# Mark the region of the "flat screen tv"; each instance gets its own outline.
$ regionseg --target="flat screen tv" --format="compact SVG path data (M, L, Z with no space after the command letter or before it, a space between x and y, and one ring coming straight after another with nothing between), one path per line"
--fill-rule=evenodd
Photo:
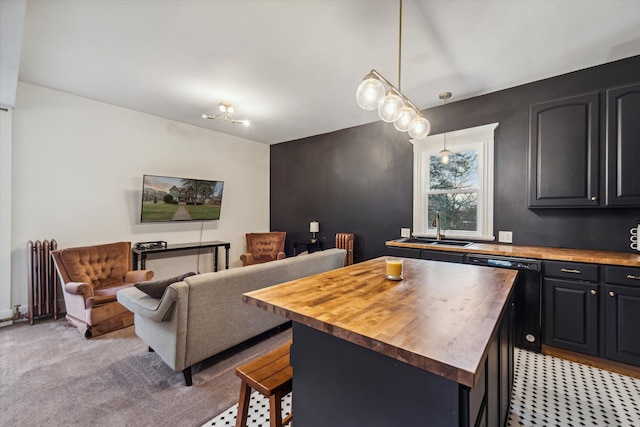
M197 221L218 220L220 216L224 181L216 181L163 176L151 175L143 175L143 183L141 213L141 222Z

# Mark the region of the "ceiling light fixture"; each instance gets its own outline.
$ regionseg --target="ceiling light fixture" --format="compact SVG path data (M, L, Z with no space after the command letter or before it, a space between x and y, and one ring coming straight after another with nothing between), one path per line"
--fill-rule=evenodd
M447 165L449 162L450 151L446 149L446 104L448 99L452 96L452 92L444 92L439 95L440 100L444 100L443 115L443 129L444 127L443 135L444 139L443 148L440 152L442 156L441 163Z
M366 75L356 91L356 99L359 106L366 110L372 111L377 109L380 119L386 122L393 122L396 129L402 132L408 132L413 139L422 139L430 133L430 122L422 116L419 109L401 92L401 59L402 37L402 0L400 0L399 21L398 73L398 84L397 88L375 70Z
M231 115L234 111L234 110L230 103L224 102L219 102L219 109L220 113L214 116L206 114L202 114L202 118L215 120L215 119L227 121L231 122L233 124L240 124L249 125L249 121L245 119L241 120L234 119Z

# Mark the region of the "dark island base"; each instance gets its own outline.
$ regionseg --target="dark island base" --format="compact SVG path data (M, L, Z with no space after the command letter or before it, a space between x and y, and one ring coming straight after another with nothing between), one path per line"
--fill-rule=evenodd
M410 426L497 426L506 424L513 380L513 306L510 300L499 328L492 339L477 385L471 389L455 382L298 323L293 324L293 345L291 349L291 362L294 370L293 393L293 405L296 424L308 427L349 427L364 425L369 427Z

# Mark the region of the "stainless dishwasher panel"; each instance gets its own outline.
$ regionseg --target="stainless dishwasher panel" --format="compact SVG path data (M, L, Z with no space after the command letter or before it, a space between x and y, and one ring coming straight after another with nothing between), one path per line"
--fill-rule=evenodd
M541 326L541 300L542 260L508 257L500 257L478 254L466 254L465 263L474 265L513 269L518 270L514 292L515 318L515 345L533 351L540 352L542 339Z

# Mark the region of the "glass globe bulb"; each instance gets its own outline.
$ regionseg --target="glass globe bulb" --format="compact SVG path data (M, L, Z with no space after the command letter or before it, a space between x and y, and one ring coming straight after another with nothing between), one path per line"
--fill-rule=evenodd
M445 149L440 151L441 155L442 153L442 158L441 160L442 164L447 165L449 162L449 156L450 152L447 150Z
M388 91L386 96L381 100L378 106L378 112L379 116L383 121L388 122L393 122L397 112L401 109L404 104L404 102L400 96L396 95L392 92Z
M410 128L408 132L410 136L414 139L422 139L426 137L430 132L430 122L424 117L419 115L414 119L410 125Z
M381 81L370 75L362 81L357 90L356 95L356 99L358 104L362 109L372 111L376 109L380 101L384 96L385 88Z
M405 132L409 130L411 125L413 121L417 116L416 111L408 105L404 105L396 114L394 118L394 126L398 131Z

